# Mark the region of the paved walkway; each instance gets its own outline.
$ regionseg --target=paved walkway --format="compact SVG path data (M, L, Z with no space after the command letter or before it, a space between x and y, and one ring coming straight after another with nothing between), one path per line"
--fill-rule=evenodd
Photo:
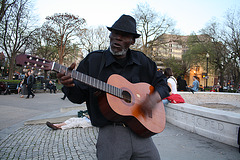
M0 159L71 159L76 159L87 160L96 159L95 152L96 152L95 147L98 131L97 127L91 127L83 129L79 128L64 130L57 130L53 131L44 124L48 120L55 122L61 121L77 115L77 111L81 109L85 109L85 106L74 105L67 100L61 100L62 94L38 93L34 99L20 99L18 95L14 95L6 96L0 95L0 120L5 122L0 131ZM162 160L170 160L174 159L179 160L236 160L240 159L240 154L237 148L226 145L206 138L186 131L168 123L167 122L165 130L161 133L152 137L157 147L161 156ZM15 116L15 123L3 121L8 117L12 117ZM28 104L32 104L30 108L24 105ZM17 110L18 113L11 111L13 109ZM25 113L28 116L22 117Z

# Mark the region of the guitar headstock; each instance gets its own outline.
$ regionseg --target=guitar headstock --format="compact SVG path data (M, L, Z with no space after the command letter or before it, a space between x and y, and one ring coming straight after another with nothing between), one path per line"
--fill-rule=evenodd
M49 61L50 60L45 60L45 59L34 56L23 54L19 54L21 55L17 55L15 61L16 59L16 65L23 66L29 66L41 69L47 70L51 70L53 62Z

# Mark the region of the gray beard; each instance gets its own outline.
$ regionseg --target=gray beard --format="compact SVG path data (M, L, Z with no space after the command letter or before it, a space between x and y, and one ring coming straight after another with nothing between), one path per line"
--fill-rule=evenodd
M123 49L122 51L118 52L116 52L112 51L111 47L110 46L110 51L113 55L118 56L125 55L127 53L127 49Z

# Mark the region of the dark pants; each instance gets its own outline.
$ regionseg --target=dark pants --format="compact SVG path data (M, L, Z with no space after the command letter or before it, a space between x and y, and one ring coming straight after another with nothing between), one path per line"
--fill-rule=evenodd
M55 94L56 92L56 86L50 86L49 89L50 89L50 93L52 93L52 89Z
M98 140L96 145L97 149L97 156L98 160L117 160L121 159L132 160L144 159L149 160L160 160L160 156L156 147L152 140L152 138L144 138L140 137L135 134L127 127L120 126L116 125L107 125L109 126L101 127L99 130Z
M27 86L28 93L27 97L28 99L31 94L33 97L35 96L32 91L32 86Z

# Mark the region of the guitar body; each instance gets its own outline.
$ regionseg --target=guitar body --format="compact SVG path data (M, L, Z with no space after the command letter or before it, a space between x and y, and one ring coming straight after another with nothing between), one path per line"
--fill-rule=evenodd
M118 88L122 89L126 95L126 97L130 97L130 100L122 99L108 93L106 93L104 97L101 97L99 101L100 109L104 116L109 120L116 122L122 122L126 124L130 129L138 135L142 137L149 137L164 130L166 121L165 120L165 113L164 106L161 100L152 110L152 116L146 116L141 110L141 102L146 99L144 98L149 94L153 93L154 87L146 83L139 83L133 84L128 81L123 77L119 75L115 74L109 77L107 83Z

